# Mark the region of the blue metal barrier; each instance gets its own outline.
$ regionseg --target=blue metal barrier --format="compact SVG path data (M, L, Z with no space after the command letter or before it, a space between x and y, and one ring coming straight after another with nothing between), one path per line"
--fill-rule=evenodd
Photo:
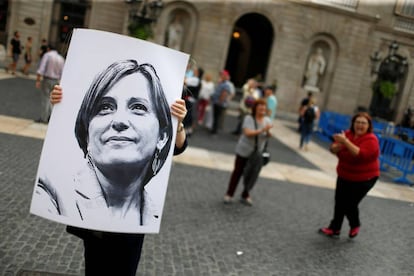
M388 166L390 166L402 172L401 176L393 179L394 182L405 184L412 186L414 184L406 176L414 173L414 166L413 162L414 152L414 146L401 140L390 137L381 137L380 142L381 155L380 156L380 168L382 171L386 171Z
M321 140L329 142L333 134L339 133L348 129L349 129L351 120L351 116L327 111L323 111L319 119L318 129L316 133Z
M402 139L411 140L411 141L414 140L414 129L410 128L408 128L399 126L395 128L395 135L397 135L401 137Z

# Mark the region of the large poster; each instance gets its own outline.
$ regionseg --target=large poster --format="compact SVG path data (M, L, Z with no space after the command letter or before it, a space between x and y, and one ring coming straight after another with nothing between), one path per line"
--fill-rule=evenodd
M170 112L170 105L182 95L184 76L189 57L187 54L145 41L107 32L84 29L74 29L61 81L63 100L54 106L43 147L40 160L31 205L31 213L58 222L78 227L113 232L138 233L158 233L165 199L175 141L177 122Z

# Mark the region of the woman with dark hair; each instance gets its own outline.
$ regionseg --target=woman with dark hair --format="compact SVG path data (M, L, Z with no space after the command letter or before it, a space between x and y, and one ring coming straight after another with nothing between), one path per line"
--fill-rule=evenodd
M88 164L85 171L78 174L75 179L76 205L81 220L94 219L92 215L109 215L105 222L113 223L120 219L129 218L128 222L137 221L137 225L147 225L160 217L151 211L144 188L151 178L159 172L168 154L172 138L172 128L171 115L177 117L178 125L174 151L174 155L182 153L187 146L186 134L182 122L187 112L184 100L178 99L169 107L158 77L153 67L148 64L139 65L135 60L115 62L97 76L88 90L81 105L76 121L75 132L79 145L83 152ZM98 231L69 226L66 231L81 238L84 244L85 275L135 275L140 258L145 234L114 233ZM49 183L39 180L39 191L46 193L55 208L55 213L64 215L64 207L60 206L59 197ZM53 105L62 101L62 88L56 85L51 93L50 100Z
M228 186L227 191L224 197L224 203L231 203L233 200L233 196L242 175L244 175L244 181L248 177L250 184L245 181L244 189L241 195L241 202L251 206L253 203L249 193L253 187L261 168L261 163L257 161L255 173L255 177L247 176L245 170L250 156L257 150L260 152L263 151L267 137L271 135L270 130L272 127L272 122L267 116L267 105L266 100L260 99L255 101L252 110L252 115L245 116L242 126L242 132L236 146L236 155L234 167Z
M82 103L76 120L75 133L79 145L88 161L89 166L94 172L103 192L102 197L113 215L122 218L126 217L131 213L138 216L141 225L153 218L157 218L158 214L145 212L147 207L145 196L144 187L161 169L169 153L172 137L172 127L170 110L160 82L153 67L148 64L139 65L135 60L126 60L113 63L96 77L86 94ZM85 220L91 203L80 195L79 211ZM77 194L83 194L84 181L79 181ZM130 87L136 87L132 91Z
M110 217L116 221L128 220L137 222L137 226L150 224L159 220L160 214L151 209L151 203L145 191L145 186L161 169L169 153L172 137L172 128L170 108L166 99L159 79L153 67L148 64L139 64L134 60L116 61L96 76L85 95L77 116L75 128L75 136L87 162L84 168L74 178L75 197L77 211L81 220L96 220L96 215ZM65 215L66 208L45 179L39 179L39 187L45 190L52 199L59 215Z
M334 142L330 145L330 151L338 156L337 174L338 174L335 193L335 205L333 218L329 226L319 229L319 233L331 237L337 238L339 237L344 217L348 218L350 229L348 237L353 238L357 236L359 232L361 223L360 223L358 206L361 201L375 184L380 174L379 167L379 156L380 152L378 139L373 132L372 120L369 114L365 112L360 112L353 116L350 129L344 132L333 135Z

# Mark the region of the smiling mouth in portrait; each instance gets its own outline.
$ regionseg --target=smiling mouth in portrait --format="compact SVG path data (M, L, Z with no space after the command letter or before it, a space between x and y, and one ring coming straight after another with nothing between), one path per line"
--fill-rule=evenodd
M105 140L105 144L109 145L118 146L127 145L133 143L135 144L136 143L136 139L125 136L110 136L109 138Z

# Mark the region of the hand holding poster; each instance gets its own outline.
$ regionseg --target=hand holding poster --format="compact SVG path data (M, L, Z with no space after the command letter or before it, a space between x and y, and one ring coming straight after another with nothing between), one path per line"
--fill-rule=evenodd
M40 160L32 201L31 212L45 218L73 226L111 232L140 233L158 233L159 229L169 176L172 154L176 131L176 119L171 116L170 107L174 100L181 97L185 71L189 55L144 41L106 32L81 29L76 29L73 34L62 77L61 86L64 93L62 102L55 106L50 121Z

